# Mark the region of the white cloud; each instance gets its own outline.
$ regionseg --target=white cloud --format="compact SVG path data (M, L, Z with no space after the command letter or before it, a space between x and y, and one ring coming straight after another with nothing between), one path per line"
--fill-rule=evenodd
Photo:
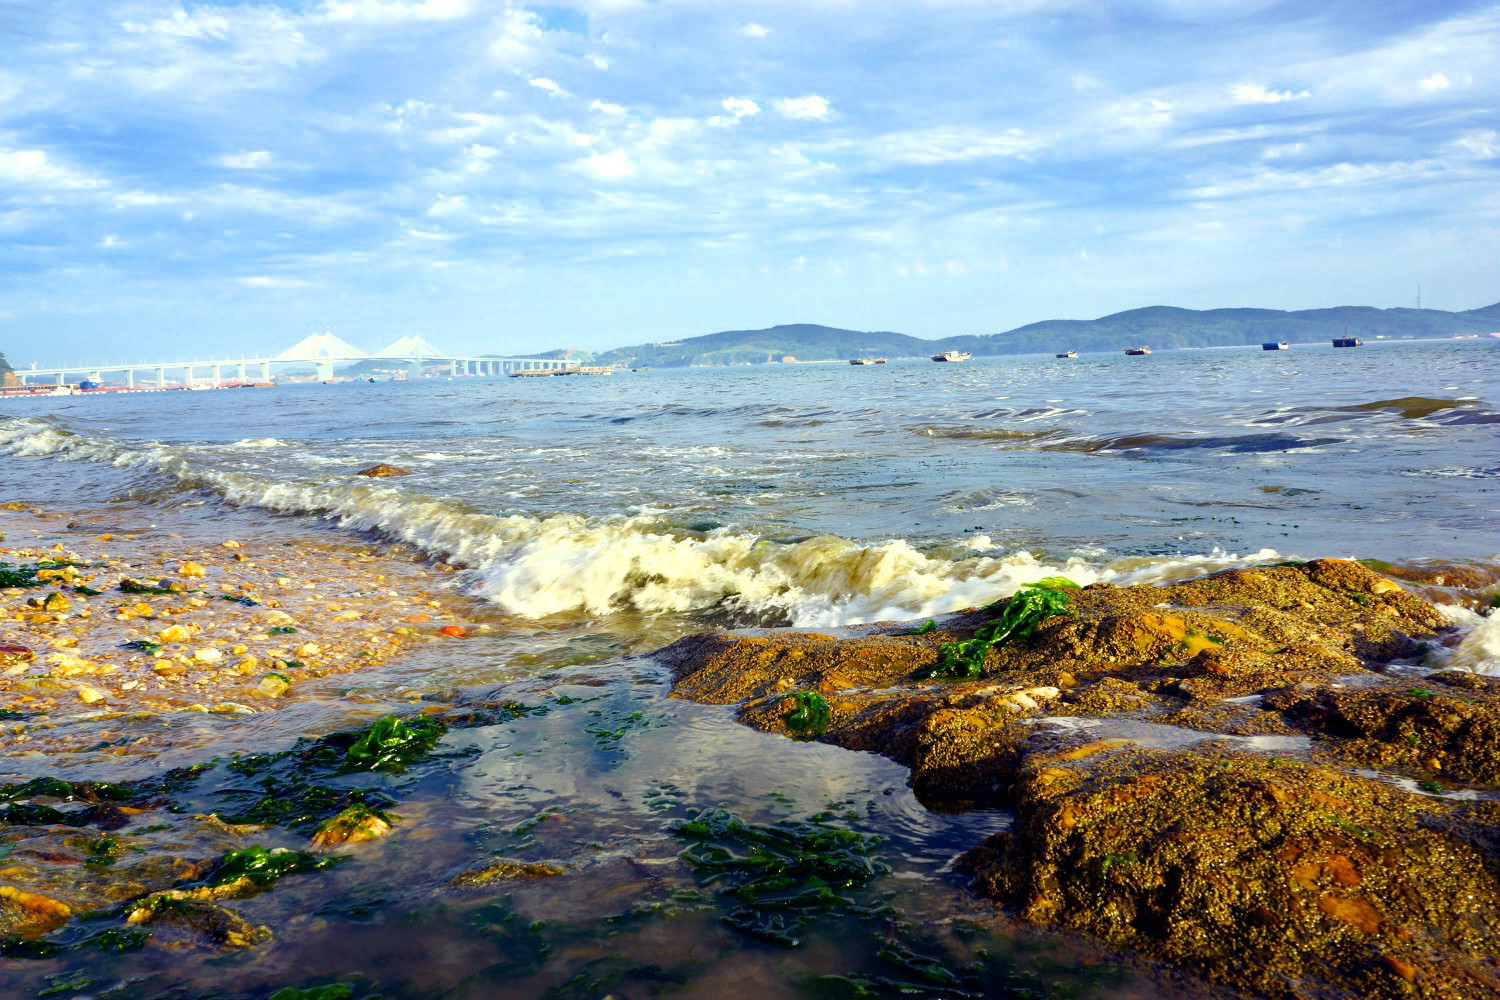
M309 282L300 279L276 276L257 275L253 276L245 276L235 279L238 283L247 287L275 289L280 288L300 288L309 286Z
M257 169L268 165L273 157L268 151L261 151L249 151L231 154L226 154L216 158L213 162L220 166L233 169Z
M1241 84L1232 89L1232 98L1236 104L1272 104L1305 99L1311 97L1311 91L1304 89L1299 91L1285 90L1272 90L1261 84Z
M521 10L507 10L499 23L499 32L488 48L489 55L503 64L512 66L525 63L535 58L543 43L544 35L534 14Z
M626 108L620 105L595 99L590 106L590 110L612 115L621 115L626 112Z
M828 100L820 96L810 95L805 97L791 98L778 98L772 102L776 110L784 116L796 119L827 119L831 112Z
M471 11L469 0L419 0L415 2L402 2L398 0L325 0L320 12L322 19L334 22L394 23L412 20L449 20L467 16Z
M106 186L104 182L68 167L53 162L45 151L34 149L10 150L0 148L0 180L20 185L45 188L74 190L99 188Z
M450 196L439 194L437 199L427 211L426 215L437 218L443 218L467 215L470 211L467 199L464 195Z
M708 125L719 127L723 127L735 124L743 118L758 115L761 110L760 106L753 100L746 98L739 98L731 97L723 100L720 105L731 114L727 116L714 116L706 120Z
M569 96L567 91L554 81L548 78L542 77L534 77L529 80L530 85L558 97L564 97Z
M616 180L633 176L637 170L635 163L621 150L608 153L594 153L579 165L580 169L591 176L604 180Z
M880 137L867 151L869 155L900 163L927 164L968 161L986 158L1026 155L1044 148L1048 143L1041 137L1013 129L997 133L979 129L946 126L931 129L891 134Z
M1449 88L1450 82L1448 78L1441 72L1437 72L1419 81L1418 84L1419 89L1425 92L1435 92Z
M748 22L739 29L740 33L748 37L759 39L767 37L771 33L770 29L756 22Z

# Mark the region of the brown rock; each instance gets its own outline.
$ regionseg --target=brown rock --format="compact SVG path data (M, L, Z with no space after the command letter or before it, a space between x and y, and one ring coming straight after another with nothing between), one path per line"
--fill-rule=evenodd
M373 478L396 477L410 475L411 471L406 469L385 464L378 464L356 472L357 475Z

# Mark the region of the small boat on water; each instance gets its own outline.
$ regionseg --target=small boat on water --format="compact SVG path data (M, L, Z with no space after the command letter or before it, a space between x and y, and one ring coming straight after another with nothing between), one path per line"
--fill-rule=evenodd
M876 358L873 363L878 365L887 363L887 359L883 358Z
M966 361L971 358L971 353L967 352L951 351L952 350L931 356L931 360L935 362L953 362Z
M876 363L872 358L857 358L848 360L850 365L870 365Z
M1071 358L1076 358L1077 354L1076 350L1068 350L1068 351L1056 354L1055 357L1060 359Z
M1150 348L1145 346L1139 346L1141 347L1129 348L1124 351L1125 354L1131 356L1140 356L1152 354Z
M1286 342L1266 342L1261 345L1263 351L1274 351L1287 350L1290 345Z
M1333 347L1338 348L1345 348L1360 347L1364 345L1361 339L1350 337L1344 337L1340 338L1334 338L1332 342Z

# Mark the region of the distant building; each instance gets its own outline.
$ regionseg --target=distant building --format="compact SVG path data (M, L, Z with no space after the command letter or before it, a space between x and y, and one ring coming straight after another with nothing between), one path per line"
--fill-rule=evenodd
M781 363L789 364L798 362L794 356L786 355L781 358Z

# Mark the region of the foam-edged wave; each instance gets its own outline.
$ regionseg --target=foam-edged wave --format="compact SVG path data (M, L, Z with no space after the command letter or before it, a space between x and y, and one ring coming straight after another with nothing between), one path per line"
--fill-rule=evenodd
M140 468L169 477L184 489L209 489L234 505L329 519L348 529L371 531L415 546L466 569L470 591L521 617L537 618L570 613L604 614L625 609L648 613L677 613L716 609L754 618L772 612L802 628L928 617L994 601L1037 579L1064 574L1078 584L1166 582L1233 566L1278 561L1281 554L1267 548L1246 558L1220 552L1186 557L1138 557L1105 562L1092 556L1042 557L1028 551L1002 552L982 535L957 546L921 550L902 538L866 544L830 535L776 540L733 526L674 527L658 516L504 515L480 511L461 502L344 476L298 481L273 480L254 473L219 469L182 446L122 441L76 433L50 420L28 418L0 423L0 454L107 463L122 468Z

